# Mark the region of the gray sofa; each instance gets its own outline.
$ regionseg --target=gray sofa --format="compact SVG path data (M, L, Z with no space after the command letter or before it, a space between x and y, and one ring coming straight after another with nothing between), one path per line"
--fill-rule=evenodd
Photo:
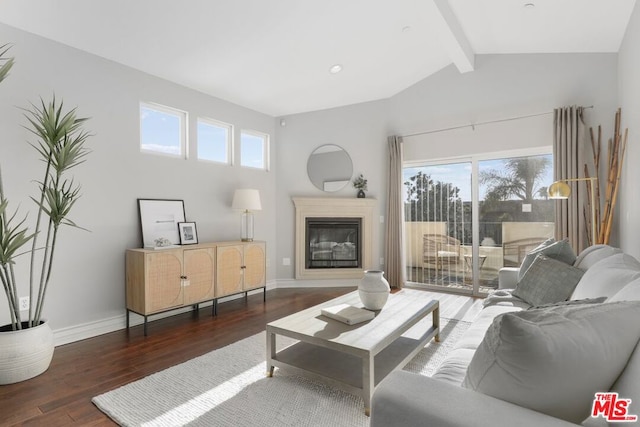
M497 315L512 313L511 317L530 316L545 309L529 310L531 305L511 294L522 275L518 268L503 268L499 274L499 290L484 301L485 305L463 336L449 353L431 378L402 371L393 372L379 384L373 396L370 426L375 427L404 426L558 426L580 425L589 426L607 425L603 417L592 418L589 411L576 423L575 414L563 418L534 410L528 408L528 402L517 405L520 389L508 390L512 385L508 376L504 386L506 397L497 398L501 393L476 391L473 383L484 380L484 376L476 379L467 371L478 348L484 346L483 355L492 344L491 339L483 340ZM586 380L608 370L610 389L619 393L620 397L633 399L629 412L640 415L640 349L636 349L640 335L640 317L636 313L640 303L620 301L640 301L640 262L617 249L604 245L595 245L586 249L576 257L572 265L583 272L569 299L577 302L550 308L551 317L575 310L586 300L591 311L601 308L615 313L627 309L636 321L627 321L628 327L618 327L595 345L602 353L601 362L606 368L588 369L582 376ZM607 354L608 348L617 347L607 340L616 339L615 343L624 341L623 349L618 349L621 355ZM577 341L577 330L561 338L566 342ZM580 397L583 405L592 405L593 397ZM539 395L531 400L544 399L547 392L543 386L544 392L534 391ZM555 375L550 371L543 365L540 374ZM621 360L617 367L612 366L616 357ZM550 350L551 358L562 351ZM474 364L483 364L482 360L474 360ZM579 393L566 392L575 396ZM595 302L589 299L601 298Z

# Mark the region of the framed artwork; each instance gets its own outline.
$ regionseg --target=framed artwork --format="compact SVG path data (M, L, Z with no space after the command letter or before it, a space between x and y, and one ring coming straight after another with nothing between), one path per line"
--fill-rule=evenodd
M179 222L178 225L180 241L180 244L185 245L194 244L198 243L196 227L196 222Z
M149 248L168 247L180 244L180 237L178 227L178 223L185 222L184 200L146 199L138 199L138 204L143 247Z

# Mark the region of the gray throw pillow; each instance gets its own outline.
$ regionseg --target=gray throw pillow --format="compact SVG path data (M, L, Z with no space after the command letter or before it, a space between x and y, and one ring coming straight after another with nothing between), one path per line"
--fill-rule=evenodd
M538 306L567 300L570 296L583 275L584 271L560 261L553 259L539 253L518 284L512 294L513 295L525 301L533 306Z
M570 305L505 313L496 317L487 331L483 340L473 356L463 382L464 387L537 411L575 423L579 423L589 416L595 392L608 392L625 367L640 337L640 301L611 303Z
M523 260L518 275L518 280L521 280L528 269L538 254L543 254L549 257L571 265L575 262L576 256L567 239L556 241L552 241L549 239L535 249L528 253Z

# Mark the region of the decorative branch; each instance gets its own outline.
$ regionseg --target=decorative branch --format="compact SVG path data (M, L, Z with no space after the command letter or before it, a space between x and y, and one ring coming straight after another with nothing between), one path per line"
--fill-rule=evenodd
M615 114L614 125L614 133L612 138L608 142L607 158L606 185L604 193L604 202L602 198L599 181L601 175L600 171L601 135L601 127L598 125L598 132L597 143L594 137L594 133L592 127L590 131L592 152L593 156L594 174L596 186L595 195L593 199L596 205L596 235L590 238L590 244L609 244L611 231L614 217L614 212L618 194L622 169L627 142L628 133L628 129L625 129L624 136L620 133L621 119L621 110L619 107ZM584 164L584 170L585 178L590 176L588 165ZM588 207L590 208L592 197L588 197ZM587 194L590 196L590 190L587 186Z

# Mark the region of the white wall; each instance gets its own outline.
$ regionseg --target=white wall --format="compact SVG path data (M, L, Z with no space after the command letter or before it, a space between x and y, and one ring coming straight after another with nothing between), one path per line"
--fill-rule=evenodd
M307 158L318 147L325 144L335 144L345 149L352 159L354 176L362 173L368 181L368 189L367 196L378 200L377 212L381 215L385 215L387 166L386 161L386 139L388 134L387 123L388 118L387 101L376 101L351 106L289 116L285 117L286 127L279 126L275 133L279 143L275 152L279 162L277 173L277 275L279 284L295 277L295 210L291 197L356 197L357 190L350 185L337 192L325 193L315 187L307 177ZM374 242L373 259L375 265L383 255L382 242L384 224L380 224L374 231ZM292 261L290 266L282 265L282 258L288 258Z
M115 318L121 326L125 304L124 279L124 253L126 248L141 246L136 198L172 198L184 200L187 220L196 222L200 241L237 240L240 236L240 214L230 209L233 192L238 187L259 188L262 198L263 210L256 214L256 238L267 241L269 265L275 260L275 173L200 162L194 159L180 160L139 153L139 101L159 103L187 111L190 116L191 153L195 153L196 116L206 116L234 124L237 142L241 127L274 135L274 118L185 88L83 52L0 24L0 43L14 43L11 53L17 60L11 74L0 86L0 157L6 193L13 207L24 213L34 208L28 197L38 191L32 180L41 179L42 168L33 149L26 143L34 138L22 127L26 122L18 107L28 107L29 102L38 102L39 95L48 100L54 92L69 107L78 106L79 115L91 117L86 126L94 135L87 144L93 151L85 163L74 172L83 194L71 216L77 223L91 232L68 229L61 231L51 286L44 312L54 330ZM9 320L4 293L0 300L0 325ZM25 278L21 275L20 295L28 295ZM277 169L277 156L271 158L271 171ZM268 280L274 281L276 271L269 269ZM278 142L272 137L272 149Z
M393 97L391 101L391 127L394 132L405 135L459 126L548 112L557 107L570 105L595 106L586 112L587 125L610 124L616 107L616 54L532 54L528 55L478 55L475 62L476 70L461 75L454 66L450 66ZM527 141L528 135L524 135L522 140L515 141L511 139L481 140L474 143L462 138L456 145L454 140L434 147L437 157L521 148L531 145L551 145L552 141ZM518 121L490 126L508 129L523 125ZM553 114L547 117L551 130L553 125Z
M640 222L637 217L640 210L640 199L638 187L640 180L640 170L636 164L640 156L640 44L640 7L637 3L630 19L622 45L619 52L619 60L618 67L619 83L618 92L620 105L622 109L622 129L629 128L627 152L625 156L619 200L619 213L621 234L620 245L623 250L640 259Z

